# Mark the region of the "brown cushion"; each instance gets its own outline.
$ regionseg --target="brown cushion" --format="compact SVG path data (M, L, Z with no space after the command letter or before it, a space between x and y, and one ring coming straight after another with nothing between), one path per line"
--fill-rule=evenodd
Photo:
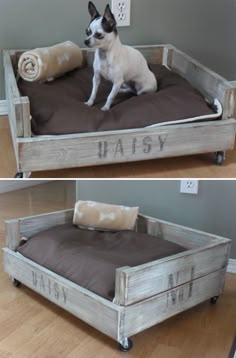
M135 266L184 251L186 250L179 245L145 234L132 231L108 232L84 230L79 229L71 224L65 224L44 231L36 235L23 245L18 248L19 252L26 257L56 273L105 298L113 301L115 286L115 269L124 266Z
M93 71L92 67L85 67L66 74L54 81L42 84L38 83L31 83L20 79L18 83L21 94L29 97L32 119L32 130L35 135L53 135L92 132L123 129L140 128L158 123L167 122L204 115L212 115L214 112L206 102L200 93L181 77L163 66L159 65L152 65L151 67L159 83L159 90L155 93L143 95L138 97L130 94L119 94L111 110L107 112L99 110L104 104L111 89L111 83L107 81L103 80L98 93L95 106L91 108L86 106L84 102L88 100L91 92L92 84Z

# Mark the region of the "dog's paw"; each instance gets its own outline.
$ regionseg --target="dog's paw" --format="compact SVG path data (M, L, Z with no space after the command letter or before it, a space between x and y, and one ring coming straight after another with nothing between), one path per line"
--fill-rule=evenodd
M110 109L110 107L109 107L105 105L106 106L104 106L100 109L103 111L109 111Z
M93 106L94 102L90 101L88 101L84 103L86 105L90 107Z

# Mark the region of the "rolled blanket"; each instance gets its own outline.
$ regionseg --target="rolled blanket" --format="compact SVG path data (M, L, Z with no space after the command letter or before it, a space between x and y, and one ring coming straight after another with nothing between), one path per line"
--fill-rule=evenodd
M81 228L85 228L99 230L119 231L126 230L134 230L138 214L139 208L137 207L128 207L117 205L113 205L100 203L92 201L78 201L75 205L73 221L73 224L78 226Z
M60 76L81 66L83 62L83 57L82 52L79 46L70 41L66 41L66 42L49 47L43 48L39 48L29 51L23 53L20 57L18 64L18 71L20 76L25 80L30 82L39 81L48 81Z

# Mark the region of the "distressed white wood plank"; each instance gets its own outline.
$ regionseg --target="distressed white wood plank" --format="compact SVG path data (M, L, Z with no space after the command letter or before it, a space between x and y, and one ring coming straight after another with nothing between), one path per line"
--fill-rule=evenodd
M62 225L68 223L73 223L73 216L74 210L72 209L67 209L69 210L65 210L53 213L48 214L40 215L36 218L35 217L23 219L19 219L20 231L21 236L30 237L43 230L45 230L58 225Z
M223 291L225 274L225 269L222 269L213 273L181 285L163 293L136 304L126 307L123 317L123 331L124 336L131 336L165 320L166 319L190 308L212 297L220 295Z
M229 259L228 267L227 268L227 272L230 273L236 273L236 259Z
M6 222L6 232L8 249L4 249L4 268L9 275L14 277L53 302L57 304L104 333L118 341L143 330L222 292L224 285L224 281L230 250L230 240L225 238L142 215L139 216L137 228L141 232L150 232L155 235L160 235L164 239L180 243L184 242L186 246L194 247L194 249L175 255L132 268L124 267L116 270L115 302L113 303L77 285L12 251L17 247L21 236L29 236L53 226L62 224L66 222L72 222L73 209L57 212L12 220ZM123 308L120 304L126 304ZM191 244L187 243L189 238Z
M167 127L156 130L152 129L148 131L144 129L140 130L118 131L103 133L95 133L79 135L49 136L31 138L29 101L27 97L21 97L16 82L13 67L17 65L16 55L24 50L4 51L4 58L7 98L9 102L9 113L13 143L17 162L18 171L29 172L36 170L49 170L74 167L107 164L186 155L216 151L225 151L233 148L235 137L235 121L220 124L215 122L207 122L190 126L182 125ZM134 46L142 52L149 62L156 63L162 63L181 74L210 99L217 97L223 105L224 118L231 118L236 115L236 93L234 85L175 48L170 45L149 45L145 46ZM83 49L86 64L92 65L94 54L93 50ZM23 136L27 139L23 142L19 136Z
M165 45L163 49L163 54L162 65L163 65L170 69L173 54L173 50L176 48L171 45Z
M6 242L7 247L12 250L15 250L18 246L21 238L20 233L19 221L16 219L9 221L5 221Z
M13 92L12 94L11 87L11 83L16 80L15 79L13 70L12 65L10 61L10 56L8 53L4 52L3 53L4 66L5 84L5 89L6 97L8 108L8 117L10 128L13 146L16 160L17 164L17 168L19 165L18 147L17 140L18 132L17 127L17 123L15 110ZM15 94L15 90L14 88L14 92ZM16 95L17 97L17 92Z
M191 250L159 260L154 261L149 263L132 268L124 268L119 270L119 276L116 278L120 286L119 293L119 298L116 298L116 302L126 306L143 300L149 297L154 296L169 289L209 274L220 269L227 267L229 258L230 246L230 240L228 243L208 245L208 247L195 250Z
M219 75L184 53L180 51L175 48L173 51L170 64L171 69L179 74L189 81L192 85L196 88L211 102L216 98L220 101L223 106L223 118L225 119L234 117L234 107L235 103L232 103L233 93L232 89L229 82Z
M112 134L108 133L96 134L85 136L52 136L49 138L33 138L29 141L23 139L18 141L19 145L19 157L20 167L22 171L28 171L76 167L107 164L151 159L211 152L233 149L235 140L235 120L230 119L226 121L219 121L178 125L170 126L165 126L153 129L144 129L133 131L117 131Z
M24 218L20 218L16 220L9 220L5 222L6 226L7 234L7 246L13 250L14 250L18 247L21 237L25 237L29 238L41 231L48 229L55 226L73 222L73 209L69 209L67 210L59 211L50 213L33 216Z
M232 89L231 96L229 100L230 102L230 108L232 108L233 109L233 113L232 117L236 118L236 81L232 81L231 80L230 85Z
M226 243L230 241L230 240L221 236L208 233L181 225L172 223L149 216L140 214L138 217L137 226L137 230L140 232L147 233L158 237L181 245L189 249L199 248L210 244L217 243Z
M4 67L5 79L6 95L8 106L8 111L10 124L12 131L13 138L20 137L30 137L31 135L30 110L29 107L29 101L28 97L22 97L18 89L16 80L15 75L12 64L12 56L14 57L13 51L4 50Z
M119 306L115 305L109 301L91 292L56 274L8 249L4 249L4 270L10 275L59 306L71 313L85 322L98 329L105 334L115 339L119 338L117 330L118 326L118 318L120 310Z

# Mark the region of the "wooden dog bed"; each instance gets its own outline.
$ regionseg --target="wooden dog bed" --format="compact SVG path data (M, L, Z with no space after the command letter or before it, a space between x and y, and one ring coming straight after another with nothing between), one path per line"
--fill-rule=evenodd
M216 161L219 165L223 163L226 150L233 149L235 138L235 99L236 87L234 82L229 82L172 46L168 45L141 46L137 47L143 54L149 63L156 65L163 65L184 78L194 87L211 103L216 99L220 102L223 108L222 120L205 120L201 122L184 123L184 119L177 124L152 126L141 128L114 130L54 135L39 135L33 136L31 126L31 119L30 102L28 97L22 97L18 88L16 79L17 75L17 60L21 51L4 51L4 59L6 94L8 105L11 131L17 164L18 177L23 177L24 173L35 171L77 167L135 161L175 156L179 156L211 152L217 152ZM87 65L92 65L94 54L93 50L83 49L84 61Z
M22 236L29 238L43 231L59 225L72 223L73 215L73 209L41 215L11 220L6 222L6 236L7 248L4 248L4 270L12 277L14 285L19 286L21 282L48 299L117 341L121 350L126 351L132 347L130 337L174 315L184 311L210 298L211 303L216 303L218 297L223 291L230 250L230 240L219 236L213 235L142 215L139 215L137 222L137 232L152 235L182 246L186 251L140 265L132 267L121 267L116 269L115 286L115 297L113 302L80 286L21 255L15 252L20 242Z

